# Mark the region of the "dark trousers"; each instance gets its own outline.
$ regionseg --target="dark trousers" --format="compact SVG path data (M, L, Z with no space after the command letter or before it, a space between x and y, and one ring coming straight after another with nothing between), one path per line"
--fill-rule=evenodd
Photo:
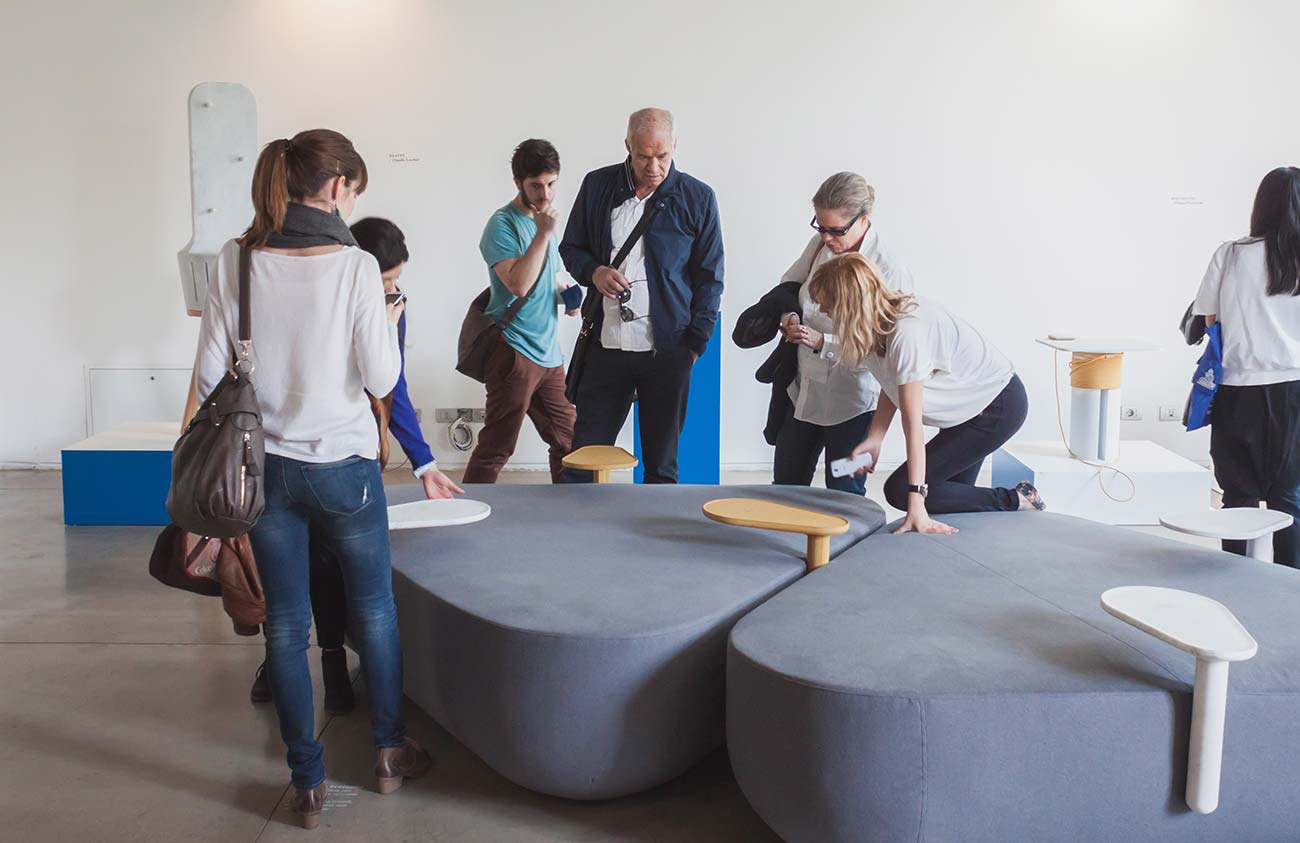
M347 623L347 603L343 574L338 560L324 532L313 524L309 530L310 601L316 630L317 645L324 650L341 649L344 645Z
M777 436L774 461L774 485L811 485L818 459L825 450L825 484L827 488L852 493L861 496L865 495L866 475L835 478L831 472L831 461L851 456L852 450L866 438L875 412L869 411L839 424L826 426L801 421L795 418L792 407L788 410Z
M942 430L926 443L926 484L929 488L925 507L930 514L1002 511L1016 511L1019 507L1019 496L1014 489L976 487L975 483L986 457L1006 443L1022 426L1027 416L1028 404L1026 391L1018 376L1014 376L1001 393L976 417L960 425ZM885 482L885 496L890 505L899 510L907 510L908 463L904 462Z
M487 368L485 423L463 478L464 483L494 483L515 449L525 417L530 418L539 434L549 447L549 461L553 481L558 481L563 470L562 458L570 452L576 412L565 396L564 366L545 368L529 359L502 340L497 346Z
M1270 509L1290 514L1297 519L1295 524L1274 534L1274 562L1300 568L1300 396L1300 381L1258 386L1219 386L1212 401L1210 450L1216 479L1223 490L1223 507L1257 507L1261 501ZM1245 555L1246 542L1224 541L1224 551Z
M606 349L597 342L592 344L577 395L577 415L572 444L574 449L592 445L613 445L626 420L635 394L639 403L639 423L641 454L645 483L677 483L678 442L685 420L693 360L687 347L651 352L627 352ZM591 482L591 472L565 470L565 482Z

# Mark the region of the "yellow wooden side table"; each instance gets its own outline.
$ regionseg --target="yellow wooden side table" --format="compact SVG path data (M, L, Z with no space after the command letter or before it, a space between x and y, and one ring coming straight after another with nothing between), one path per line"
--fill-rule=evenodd
M620 447L614 446L585 446L574 451L563 458L562 463L566 468L593 472L595 483L610 483L610 471L634 468L639 464L637 458Z
M807 570L811 571L828 563L830 554L830 537L848 532L849 522L841 517L770 501L744 498L730 498L710 501L703 505L703 513L712 520L735 526L803 534L807 537Z

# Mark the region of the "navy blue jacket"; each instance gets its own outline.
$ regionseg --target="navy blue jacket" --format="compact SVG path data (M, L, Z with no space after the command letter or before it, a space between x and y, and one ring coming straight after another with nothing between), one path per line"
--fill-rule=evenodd
M651 317L656 350L665 351L685 346L702 356L716 325L723 287L723 242L716 196L710 186L676 169L675 163L651 199L657 206L654 217L643 236ZM590 289L595 269L607 265L612 256L611 211L636 193L628 161L587 173L575 200L559 249L565 268L576 281Z

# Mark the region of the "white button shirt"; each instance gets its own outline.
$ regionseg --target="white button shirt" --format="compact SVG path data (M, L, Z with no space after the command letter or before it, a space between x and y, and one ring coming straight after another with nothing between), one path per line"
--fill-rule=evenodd
M820 235L814 235L803 252L781 279L781 283L792 282L801 283L799 297L801 323L825 335L821 353L802 345L798 347L797 374L787 391L794 405L794 417L798 420L823 426L840 424L876 408L880 389L876 380L864 367L854 368L839 363L840 349L836 327L831 320L809 296L808 289L813 272L836 255L821 243ZM872 222L859 249L880 271L887 285L902 292L913 293L913 281L910 273L892 259L881 244L876 225Z
M619 269L631 285L631 299L624 305L616 299L603 298L604 318L601 336L602 347L614 350L641 352L654 350L653 328L651 318L643 235L631 249ZM652 193L643 199L638 199L635 194L611 212L611 229L612 245L609 260L613 260L641 218L648 204L655 197ZM621 316L622 306L626 306L638 317L635 321L624 322Z

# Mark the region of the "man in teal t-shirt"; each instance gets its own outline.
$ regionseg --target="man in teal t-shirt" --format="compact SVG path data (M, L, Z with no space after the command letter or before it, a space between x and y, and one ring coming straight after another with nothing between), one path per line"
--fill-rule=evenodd
M560 167L558 152L547 140L530 139L517 146L511 164L517 193L510 203L492 214L481 237L480 250L488 268L491 296L486 314L503 323L511 306L521 297L527 297L503 331L503 339L487 365L485 423L465 473L464 483L494 483L515 449L525 415L531 419L540 436L548 444L552 479L558 480L563 470L561 461L570 449L576 412L565 396L565 374L557 335L558 307L562 304L571 316L578 312L580 288L566 284L562 293L556 276L562 267L553 233L560 215L552 204Z

